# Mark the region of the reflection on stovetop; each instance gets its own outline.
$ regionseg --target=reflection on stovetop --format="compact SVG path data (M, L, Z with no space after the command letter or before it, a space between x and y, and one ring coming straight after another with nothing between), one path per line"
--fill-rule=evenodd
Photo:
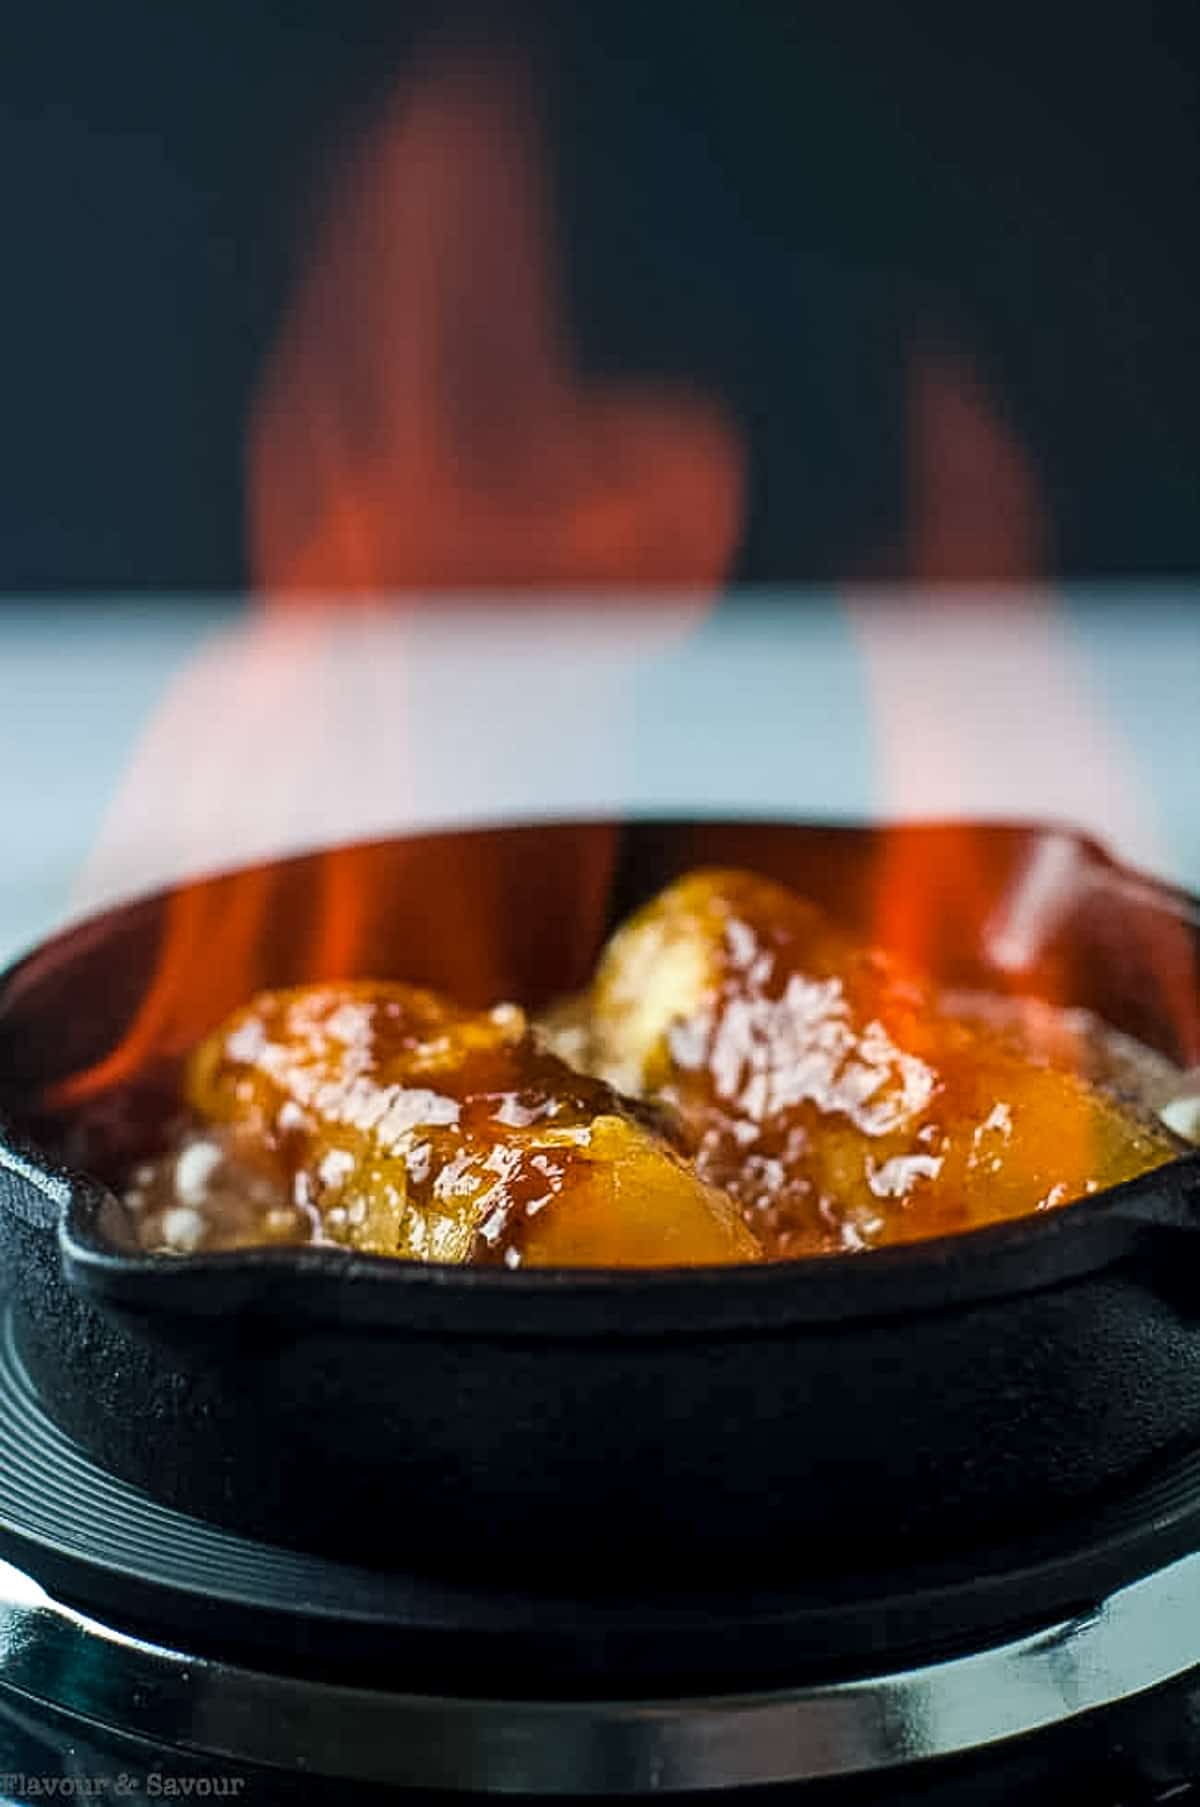
M833 1784L788 1785L744 1792L739 1797L762 1807L919 1807L1082 1807L1200 1807L1200 1674L1125 1709L1120 1722L1111 1715L1078 1723L1061 1752L1047 1755L1044 1740L1022 1740L1020 1750L919 1768L896 1780L877 1776ZM160 1800L237 1800L251 1807L373 1807L417 1801L451 1803L468 1797L359 1786L249 1769L208 1756L155 1748L64 1717L0 1688L0 1807L57 1799L138 1802ZM567 1797L503 1795L513 1807L566 1807ZM720 1794L671 1794L676 1807L715 1807Z

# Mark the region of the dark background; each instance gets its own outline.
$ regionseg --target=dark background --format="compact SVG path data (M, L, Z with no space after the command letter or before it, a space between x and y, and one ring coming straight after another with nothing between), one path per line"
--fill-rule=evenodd
M1200 572L1199 8L1106 0L1104 7L1018 10L908 0L783 6L578 0L576 5L472 8L469 27L530 48L547 98L578 353L587 369L691 376L730 405L751 446L751 506L737 577L813 581L893 565L904 532L907 362L916 335L939 334L971 354L1029 458L1045 505L1051 571L1076 578ZM275 7L168 0L10 8L0 60L0 154L5 252L0 290L4 433L0 455L0 590L237 587L246 580L242 457L252 386L283 304L306 202L327 154L431 31L467 29L466 10L367 0Z

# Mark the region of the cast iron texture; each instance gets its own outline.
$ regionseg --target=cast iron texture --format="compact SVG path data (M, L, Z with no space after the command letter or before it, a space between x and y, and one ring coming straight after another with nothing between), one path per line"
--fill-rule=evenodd
M562 824L449 833L303 857L130 904L48 941L0 983L0 1102L12 1129L0 1158L0 1236L16 1292L19 1348L52 1415L108 1468L170 1504L247 1533L397 1568L488 1572L519 1588L558 1573L708 1577L721 1583L961 1549L1082 1504L1200 1438L1200 1155L1073 1207L934 1244L757 1269L624 1274L435 1269L314 1249L174 1259L140 1255L105 1184L46 1155L64 1129L44 1108L49 1088L109 1050L128 1027L180 923L249 922L237 959L215 960L158 1036L145 1098L157 1097L176 1057L255 984L294 982L346 970L432 982L479 1002L512 995L532 1004L581 982L611 921L678 872L705 863L739 864L787 880L871 933L881 888L919 870L940 977L951 983L988 983L995 935L1053 871L1055 910L1043 909L1031 979L1178 1057L1196 1024L1197 909L1185 897L1117 867L1095 846L1051 829L948 825L886 830L778 824L646 822ZM332 868L342 896L362 900L351 943L326 933Z

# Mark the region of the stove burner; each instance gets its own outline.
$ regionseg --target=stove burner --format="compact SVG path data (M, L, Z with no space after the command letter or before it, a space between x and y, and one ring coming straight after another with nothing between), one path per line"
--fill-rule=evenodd
M952 1755L1051 1726L1175 1679L1200 1657L1200 1554L1119 1591L1089 1615L1019 1640L918 1669L791 1691L673 1701L532 1702L419 1696L270 1674L196 1658L119 1632L60 1604L12 1566L0 1563L0 1642L7 1685L92 1720L219 1757L285 1769L301 1766L320 1775L428 1788L605 1795L721 1788L846 1776Z
M1097 1515L975 1566L964 1564L770 1599L625 1601L504 1594L373 1572L257 1544L171 1512L96 1468L43 1414L7 1329L0 1343L0 1556L0 1684L25 1698L170 1748L314 1776L422 1788L589 1795L712 1789L892 1772L1055 1727L1169 1683L1200 1666L1200 1456Z
M855 1681L763 1694L662 1701L511 1701L422 1696L265 1673L196 1657L130 1636L67 1608L12 1566L0 1563L0 1672L7 1688L94 1722L226 1760L343 1779L421 1788L588 1795L659 1793L850 1777L964 1753L1052 1726L1161 1685L1192 1669L1200 1655L1200 1555L1192 1555L1120 1591L1087 1616L963 1657Z

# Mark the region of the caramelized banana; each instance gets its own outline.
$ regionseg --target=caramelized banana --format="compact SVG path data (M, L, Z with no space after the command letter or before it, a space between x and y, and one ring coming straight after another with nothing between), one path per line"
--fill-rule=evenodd
M576 1063L626 1091L668 1106L685 1124L700 1175L733 1195L768 1255L796 1255L914 1240L1052 1207L1144 1172L1173 1156L1172 1143L1066 1069L1038 1062L1004 1034L944 1013L934 988L889 957L856 943L813 906L777 884L739 871L703 871L679 880L616 932L604 953L589 997L548 1021L546 1037Z
M186 1099L204 1126L172 1157L173 1167L145 1171L130 1201L140 1208L143 1241L172 1244L170 1212L191 1211L190 1248L324 1240L362 1251L431 1262L609 1266L685 1265L755 1260L758 1247L729 1200L686 1165L642 1110L623 1101L604 1083L579 1075L534 1042L521 1011L509 1005L479 1014L404 984L357 982L264 994L236 1014L195 1052L187 1072ZM188 1174L200 1183L193 1198L180 1195ZM237 1210L213 1213L211 1205L223 1199Z

